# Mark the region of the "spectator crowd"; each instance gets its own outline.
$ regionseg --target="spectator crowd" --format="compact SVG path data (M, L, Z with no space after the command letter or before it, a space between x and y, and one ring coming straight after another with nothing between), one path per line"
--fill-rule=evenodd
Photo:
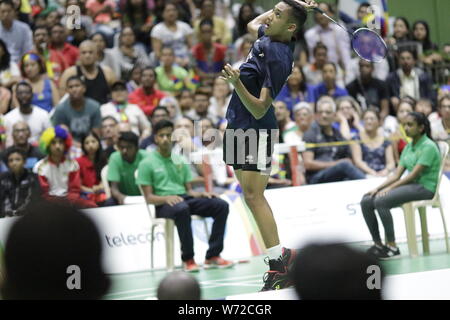
M183 177L177 176L175 165L167 180L158 179L158 167L169 165L154 152L167 149L167 139L188 155L204 150L221 150L222 137L227 125L225 115L233 89L219 77L225 64L230 63L236 69L245 61L256 39L247 33L246 25L264 10L252 0L231 4L229 0L14 0L0 0L0 217L21 215L34 194L40 193L47 199L66 199L82 207L92 207L123 204L128 196L142 195L135 181L162 191L157 204L176 204L169 191L204 195L206 190L219 193L240 191L232 169L219 161L212 161L211 170L195 161L184 167ZM442 79L441 74L450 64L450 43L440 47L430 41L431 29L426 21L416 21L411 26L406 18L396 18L391 32L382 31L390 52L383 62L375 64L360 59L352 52L349 35L320 14L313 14L314 25L298 33L292 74L273 103L280 131L280 144L326 144L297 153L300 166L293 168L287 155L278 155L268 187L284 187L292 185L292 170L296 170L302 185L387 176L395 170L403 150L410 140L404 128L408 112L423 112L430 121L434 140L450 141L450 78ZM320 3L320 8L353 28L363 25L369 12L367 3L362 3L352 19L327 3ZM67 11L72 5L80 8L81 16L74 20ZM210 174L213 180L213 190L204 187ZM134 176L142 161L147 169ZM446 160L445 173L450 176L450 160ZM191 190L184 189L184 183L190 183ZM152 192L146 192L147 199L153 198Z

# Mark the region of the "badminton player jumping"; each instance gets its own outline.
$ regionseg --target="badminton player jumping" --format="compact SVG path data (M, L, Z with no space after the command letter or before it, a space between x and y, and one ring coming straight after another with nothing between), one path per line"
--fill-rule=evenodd
M272 102L277 96L292 71L293 65L293 51L295 44L293 37L305 23L307 16L307 11L317 7L315 1L284 0L275 5L274 9L260 15L248 24L248 31L258 37L246 61L239 70L233 69L228 63L222 72L222 78L235 87L226 115L228 125L224 137L224 161L233 167L242 189L245 201L252 212L263 238L269 257L269 271L265 274L263 291L280 289L290 286L288 271L295 257L295 250L282 248L279 240L277 226L270 207L263 194L267 185L271 169L271 159L274 145L278 140L278 130Z

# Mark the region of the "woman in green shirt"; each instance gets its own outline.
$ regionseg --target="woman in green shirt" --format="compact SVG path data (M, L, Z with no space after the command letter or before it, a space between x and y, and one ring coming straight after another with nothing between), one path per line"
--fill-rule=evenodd
M441 162L441 157L439 149L436 143L432 140L429 120L424 114L417 112L412 112L408 114L405 126L406 134L413 140L405 148L401 156L396 172L377 188L365 194L361 202L361 208L367 225L375 243L367 252L381 259L386 259L399 256L400 252L396 245L395 240L393 221L390 211L391 208L398 207L405 203L413 201L432 199L436 191L438 181ZM386 235L387 245L382 244L379 232L377 219L375 215L375 209L377 210L381 219ZM409 173L403 177L402 176L406 169Z

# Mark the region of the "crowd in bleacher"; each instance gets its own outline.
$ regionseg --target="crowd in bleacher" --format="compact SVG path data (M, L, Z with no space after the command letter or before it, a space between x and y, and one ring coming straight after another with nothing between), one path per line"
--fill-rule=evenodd
M1 0L0 6L0 217L19 215L33 195L39 193L50 199L65 198L83 207L123 204L127 196L141 196L134 174L142 161L158 149L154 128L160 121L171 121L174 125L172 137L175 147L189 154L204 150L222 150L220 138L226 129L226 111L233 89L219 77L225 64L230 63L237 69L245 60L255 40L246 30L247 23L269 8L261 8L252 0L235 3L225 0L66 0ZM278 154L268 187L293 186L292 176L295 169L301 184L309 184L387 176L394 171L402 151L410 140L403 127L408 112L423 112L431 122L433 139L450 141L450 43L439 47L430 40L431 31L426 21L416 21L411 28L406 18L397 17L390 32L382 31L390 52L383 62L375 64L360 59L352 53L349 35L320 14L315 14L313 27L299 32L295 52L295 63L291 76L273 103L280 131L279 142L291 145L308 144L308 149L298 153L299 166L293 167L287 154ZM232 168L215 160L210 174L198 161L189 166L193 190L205 192L205 179L212 175L215 193L240 192ZM354 17L342 14L330 4L321 3L320 7L329 15L341 19L352 29L366 25L369 13L367 3L362 3ZM80 17L73 17L73 6L80 9ZM450 172L450 160L444 170Z

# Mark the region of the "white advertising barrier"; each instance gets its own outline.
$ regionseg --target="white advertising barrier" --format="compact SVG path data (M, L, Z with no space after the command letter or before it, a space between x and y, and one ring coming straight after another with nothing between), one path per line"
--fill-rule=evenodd
M313 241L363 242L372 240L363 218L359 203L363 195L383 182L382 178L369 179L268 190L265 194L272 208L277 224L281 243L287 247L299 247ZM109 273L139 272L150 269L150 220L144 203L84 210L95 221L100 231L104 252L104 268ZM236 206L230 205L230 213L227 221L223 257L234 260L252 257L248 230ZM197 262L202 263L208 246L203 226L200 221L193 221L194 246ZM427 208L428 228L431 238L443 236L442 224L438 209ZM165 245L162 228L157 233L155 245L155 268L165 268ZM392 210L397 241L404 241L406 236L403 212L399 207ZM449 200L450 190L450 181L444 176L441 183L440 193L447 221L450 221L450 204ZM0 241L4 244L8 230L16 218L0 218ZM181 264L178 234L175 231L175 264ZM222 196L227 202L240 201L227 196ZM416 213L417 234L420 234L420 224ZM379 223L381 234L383 238L383 224ZM210 227L212 219L208 219Z
M150 270L151 257L150 252L151 226L149 216L144 204L132 204L134 205L117 206L105 208L88 209L84 211L97 223L101 234L104 251L104 266L107 273L120 273ZM230 205L230 211L227 221L224 243L224 249L221 254L224 258L235 260L245 259L252 256L246 230L239 214L233 211ZM195 260L199 263L203 263L208 246L208 240L204 230L203 221L193 221L192 225L194 241ZM154 268L164 268L166 262L164 232L163 228L158 227L156 233L156 240L154 246ZM174 234L175 244L175 265L181 265L180 245L177 230ZM210 232L213 222L212 218L207 219ZM224 195L223 199L230 202L228 198Z
M133 196L134 204L82 210L96 223L99 230L103 247L103 258L104 268L107 273L119 273L136 272L150 270L151 254L150 256L151 225L147 210L144 203L136 204L140 200ZM243 260L252 256L246 229L239 213L233 210L233 206L230 205L230 211L227 221L224 243L224 249L221 254L224 258L234 260ZM199 263L203 263L208 246L208 240L204 230L203 222L193 220L192 225L194 241L195 260ZM154 244L154 268L164 268L166 260L165 255L164 229L157 227L156 232L156 240ZM4 244L10 227L17 218L0 219L0 242ZM175 264L181 266L180 246L177 230L174 234L175 244ZM211 232L213 218L207 218L208 225ZM221 197L230 203L228 196Z
M266 191L265 194L272 208L277 223L280 240L283 246L290 247L300 247L308 243L315 241L327 242L331 241L350 242L358 242L371 241L371 237L363 217L359 203L365 193L380 185L384 181L383 177L370 179L321 184L270 190ZM439 209L428 207L427 212L429 234L431 238L444 235ZM401 208L396 208L392 211L397 242L406 241L405 225L403 212ZM450 182L444 175L440 187L441 200L446 216L446 221L450 223L450 204L449 200L450 190ZM420 235L420 225L418 213L416 211L416 222L417 234ZM380 220L378 218L381 237L384 239L384 231Z

